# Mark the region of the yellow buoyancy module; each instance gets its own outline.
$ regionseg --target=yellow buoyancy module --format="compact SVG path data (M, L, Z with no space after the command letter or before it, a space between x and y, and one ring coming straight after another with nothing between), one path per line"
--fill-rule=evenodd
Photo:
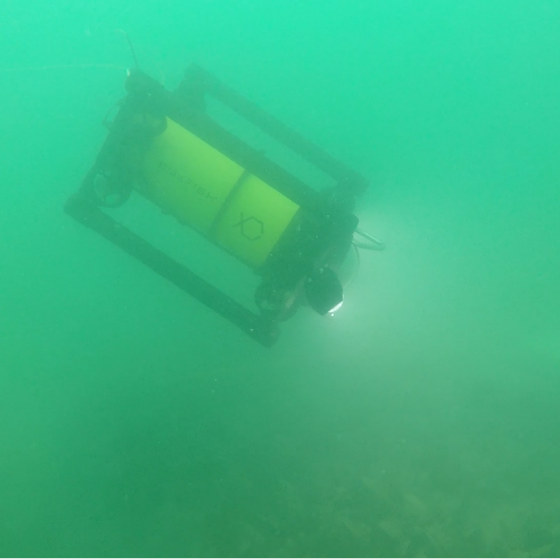
M167 213L174 215L180 222L190 225L254 268L261 266L288 226L300 207L269 185L172 120L168 118L164 132L153 138L146 152L142 172L142 179L139 190Z

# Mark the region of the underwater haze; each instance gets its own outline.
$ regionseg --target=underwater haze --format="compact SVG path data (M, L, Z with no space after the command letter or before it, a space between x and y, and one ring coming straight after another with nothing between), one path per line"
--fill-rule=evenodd
M0 556L560 556L560 33L560 3L556 0L109 0L3 0L0 4L1 163L0 248ZM189 64L196 63L370 179L372 185L356 204L361 227L388 244L385 252L362 252L359 274L347 288L342 310L324 319L306 308L282 325L278 343L269 350L62 212L65 201L79 186L106 136L102 118L123 97L126 68L133 65L133 55L120 29L129 33L141 68L173 90ZM221 255L156 210L155 219L201 270L221 271ZM226 273L232 292L245 290L244 273Z

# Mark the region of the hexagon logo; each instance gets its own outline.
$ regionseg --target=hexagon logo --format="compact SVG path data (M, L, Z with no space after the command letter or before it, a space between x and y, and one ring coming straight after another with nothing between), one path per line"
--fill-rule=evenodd
M245 217L243 213L241 213L240 221L233 225L233 227L239 227L243 236L252 241L256 241L262 237L264 233L264 223L256 217L252 216Z

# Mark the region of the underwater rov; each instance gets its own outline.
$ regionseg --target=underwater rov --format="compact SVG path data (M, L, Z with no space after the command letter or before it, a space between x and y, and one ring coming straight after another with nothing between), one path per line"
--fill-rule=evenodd
M65 211L231 322L265 346L271 346L278 336L278 323L290 317L300 305L306 304L323 316L342 305L343 289L338 273L353 244L356 233L364 239L353 246L381 250L382 243L357 229L358 219L352 214L355 197L367 189L367 180L235 92L197 65L191 65L177 89L171 92L139 69L129 70L125 85L127 93L111 122L107 122L109 133L92 167L80 188L66 203ZM262 279L255 293L256 312L239 303L114 219L102 209L124 205L134 190L166 213L192 228L251 268ZM330 177L334 185L318 191L230 132L209 115L206 107L210 96L224 105Z

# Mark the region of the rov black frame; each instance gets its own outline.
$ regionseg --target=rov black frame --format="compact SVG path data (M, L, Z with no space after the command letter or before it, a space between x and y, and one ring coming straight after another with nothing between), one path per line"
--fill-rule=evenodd
M342 241L344 246L349 245L358 220L352 213L355 198L367 188L369 181L226 85L194 63L188 68L182 81L176 90L169 92L160 83L136 69L129 72L125 86L128 93L109 128L109 133L94 163L78 191L69 198L65 205L65 211L79 222L95 231L205 305L231 322L264 346L270 347L278 337L278 322L275 318L254 312L228 296L185 266L173 259L103 211L102 206L112 206L96 194L96 182L101 174L108 173L109 192L117 197L116 205L125 201L132 189L135 157L151 124L143 123L132 134L128 126L132 114L140 108L152 115L170 118L295 202L318 226L322 238L318 249L316 243L308 256L315 267L321 266L321 247ZM336 181L333 187L318 191L227 130L209 115L206 109L207 96L211 96ZM261 274L274 273L273 263ZM277 258L280 268L287 259Z

